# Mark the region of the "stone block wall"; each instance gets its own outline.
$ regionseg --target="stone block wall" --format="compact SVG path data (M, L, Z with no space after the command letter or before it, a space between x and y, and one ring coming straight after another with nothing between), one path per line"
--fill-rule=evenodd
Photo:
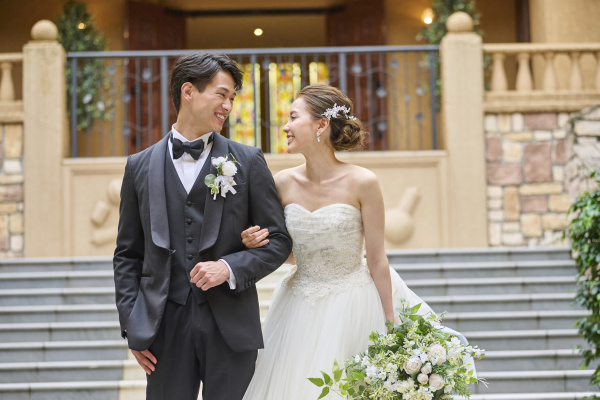
M600 105L584 110L572 117L565 142L567 162L566 169L566 185L571 202L574 201L579 193L595 189L597 183L590 179L590 173L600 167Z
M566 129L570 116L566 113L512 113L510 114L487 114L485 118L486 154L488 194L488 222L490 246L539 246L559 244L562 231L567 221L566 213L571 204L565 180L567 159L565 148Z
M23 123L4 123L0 122L0 258L14 258L23 256L24 231L23 208L23 184L24 180L23 169Z

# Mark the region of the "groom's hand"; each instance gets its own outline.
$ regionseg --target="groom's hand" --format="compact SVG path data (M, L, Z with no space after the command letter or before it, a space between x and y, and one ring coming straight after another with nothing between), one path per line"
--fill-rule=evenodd
M201 262L195 265L190 274L191 280L197 287L204 291L206 291L213 287L219 286L230 278L230 273L228 268L224 262L219 260L220 261Z
M153 354L148 350L141 351L131 350L131 351L139 365L143 368L145 372L149 375L155 370L155 365L157 361Z

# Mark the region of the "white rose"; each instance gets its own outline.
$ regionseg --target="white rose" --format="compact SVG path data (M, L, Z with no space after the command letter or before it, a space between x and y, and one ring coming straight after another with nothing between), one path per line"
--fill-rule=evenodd
M430 349L429 354L428 352L429 359L433 365L439 365L446 361L446 351L444 347L438 344L434 344Z
M412 374L415 373L419 371L421 367L421 361L419 357L417 356L411 356L404 364L403 368L408 374Z
M432 391L436 391L441 389L444 387L445 383L444 379L439 374L433 373L429 378L429 385Z
M222 171L223 175L230 177L232 177L236 174L237 170L237 168L233 162L229 161L228 161L224 163L222 167Z
M216 167L218 165L226 162L226 158L224 157L220 157L212 159L212 165Z
M417 377L417 381L423 385L427 384L429 379L428 375L424 373L419 373Z
M426 363L421 369L421 373L428 374L430 374L432 371L432 367L431 363Z

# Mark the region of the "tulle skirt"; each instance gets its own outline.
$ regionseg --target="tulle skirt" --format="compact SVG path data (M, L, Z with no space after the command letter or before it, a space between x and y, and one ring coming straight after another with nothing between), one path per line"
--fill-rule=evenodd
M335 359L343 366L344 360L367 349L369 335L372 331L385 332L385 316L378 292L372 280L362 286L349 288L328 295L311 302L304 296L292 292L280 284L275 289L268 314L263 326L265 348L259 352L254 376L243 400L308 400L317 399L322 389L315 386L307 379L311 377L321 377L320 371L330 372ZM406 299L411 305L423 303L418 313L425 314L433 312L420 298L409 289L397 273L390 268L393 292L394 306L398 307L400 298Z

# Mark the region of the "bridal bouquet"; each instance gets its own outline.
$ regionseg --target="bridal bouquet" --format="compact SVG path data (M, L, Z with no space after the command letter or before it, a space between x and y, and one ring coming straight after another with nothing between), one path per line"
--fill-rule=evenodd
M475 346L464 346L457 336L444 332L432 323L439 318L435 315L422 316L417 314L420 304L411 308L406 303L400 313L401 325L387 323L388 332L384 334L372 332L369 338L370 343L366 352L356 355L351 359L346 361L343 371L336 361L331 374L322 372L323 378L308 378L312 383L323 388L319 400L332 392L348 399L396 400L425 400L452 399L453 393L469 398L468 384L481 381L473 375L473 369L467 368L469 364L462 360L467 356L472 356L476 361L484 357L484 352ZM342 377L344 370L347 377Z

